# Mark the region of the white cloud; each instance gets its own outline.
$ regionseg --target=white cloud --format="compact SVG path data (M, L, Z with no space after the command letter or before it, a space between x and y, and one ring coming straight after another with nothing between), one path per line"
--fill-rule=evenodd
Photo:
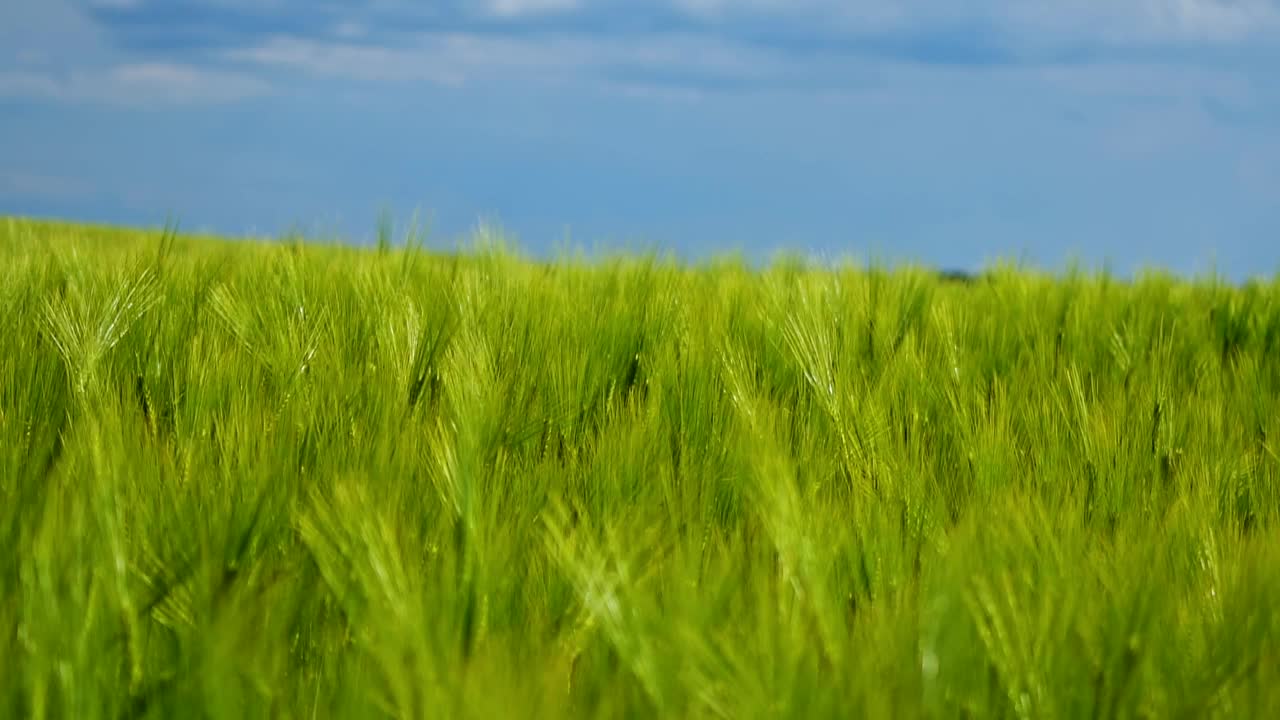
M841 0L668 0L677 10L709 20L763 15L819 23L823 29L863 33L910 30L959 23L985 25L1004 34L1013 35L1019 44L1030 46L1057 42L1119 44L1148 43L1219 43L1266 38L1280 29L1280 4L1275 0L966 0L864 0L858 3Z
M1142 18L1157 34L1168 33L1176 36L1207 40L1226 40L1274 30L1277 23L1277 7L1273 3L1259 0L1147 0L1140 4L1144 11Z
M1015 63L994 68L914 62L908 58L810 55L737 42L729 38L690 33L654 36L512 35L453 33L410 36L398 47L382 47L344 42L277 37L259 46L228 51L222 58L255 74L283 70L319 77L359 81L424 82L447 86L495 80L559 84L584 82L634 95L690 99L720 87L786 89L827 94L868 96L888 90L896 93L903 82L909 87L926 87L938 82L986 82L994 74L1069 98L1130 102L1195 102L1206 98L1247 109L1263 89L1254 71L1197 64L1193 61L1125 60L1103 55L1092 61L1055 64Z
M279 37L256 47L228 51L223 59L236 63L296 71L320 77L335 77L361 81L419 81L451 86L494 78L531 78L550 83L573 78L578 79L605 68L640 68L692 73L713 72L742 77L776 72L778 62L768 52L741 47L708 37L674 36L630 40L606 37L565 36L542 38L455 33L418 35L414 44L395 48Z
M549 13L570 11L579 7L579 0L487 0L486 5L489 13L498 17L510 18Z
M264 80L245 74L167 63L126 63L103 69L85 69L59 73L24 70L0 71L0 97L23 97L76 102L82 101L131 106L214 104L233 102L264 94L271 88Z
M30 4L0 3L0 7L0 95L131 104L183 104L231 102L269 92L272 73L282 71L362 82L423 82L451 86L490 79L554 83L593 80L615 89L653 95L699 93L713 86L793 86L821 92L884 84L878 77L885 66L907 74L913 64L929 72L951 72L956 66L912 60L910 46L900 58L790 52L808 27L827 38L847 32L851 39L886 33L905 38L909 47L913 31L919 34L918 49L927 52L930 32L946 28L990 27L993 46L1033 61L1067 48L1110 68L1125 63L1109 50L1167 45L1224 44L1280 35L1279 0L974 0L962 3L945 0L664 0L672 7L713 24L724 21L725 32L705 32L694 27L681 33L621 34L566 31L551 34L436 32L397 36L397 45L379 45L378 11L410 11L403 0L374 0L368 13L352 12L332 17L333 40L284 34L225 51L212 66L154 59L142 62L104 43L100 30L66 0ZM633 15L647 11L622 0L471 0L470 11L510 18L587 9ZM772 20L786 21L787 39L773 47L734 36L735 20L751 19L757 39L769 36ZM1044 77L1065 86L1106 82L1110 70L1078 74L1060 68ZM1140 70L1118 85L1117 94L1145 92ZM67 42L55 38L59 27L71 29ZM1015 63L998 68L1005 73L1023 66ZM6 42L15 53L5 62ZM1192 53L1182 63L1195 66ZM118 4L135 0L96 0ZM984 39L973 40L979 51Z
M748 19L785 21L793 30L809 26L818 31L867 34L955 27L987 27L1022 46L1069 44L1225 43L1271 39L1280 29L1280 0L660 0L646 3L633 0L463 0L424 13L422 4L405 0L371 0L353 4L325 3L338 25L349 30L366 26L374 36L380 18L430 17L437 18L485 16L513 20L544 15L569 15L577 11L636 18L672 10L708 22ZM56 10L22 11L0 8L0 28L12 13L63 17L69 24L84 24L84 18L69 19L67 9L84 3L125 8L143 3L138 0L42 0L37 3L0 3L4 5L48 6ZM282 13L296 6L301 0L197 0L200 4L238 8L255 13L266 6Z
M1107 46L1123 46L1161 44L1215 44L1234 43L1260 39L1280 28L1280 9L1273 0L1063 0L1035 0L1024 3L994 2L991 12L992 21L1029 35L1032 42L1039 36L1050 42L1066 40L1082 44L1096 43Z
M421 81L445 85L462 84L464 77L441 61L446 54L440 46L450 44L444 41L431 43L434 47L408 49L284 37L277 37L259 46L228 51L225 56L229 61L273 68L298 71L321 77L333 77L361 81Z

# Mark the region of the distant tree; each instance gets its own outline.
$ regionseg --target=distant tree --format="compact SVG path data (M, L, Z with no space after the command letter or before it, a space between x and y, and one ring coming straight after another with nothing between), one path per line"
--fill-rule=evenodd
M979 276L964 270L954 269L945 269L939 272L939 279L946 283L954 283L968 285L977 281Z

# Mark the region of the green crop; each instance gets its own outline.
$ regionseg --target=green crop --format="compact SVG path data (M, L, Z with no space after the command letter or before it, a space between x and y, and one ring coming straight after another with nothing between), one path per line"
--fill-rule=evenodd
M1053 275L1003 265L964 283L916 267L812 266L785 258L760 269L729 259L693 266L654 256L528 260L489 235L457 254L395 244L383 229L376 249L211 238L0 219L0 716L40 718L975 717L1046 718L1280 717L1280 280L1239 285L1149 273L1131 281L1076 269Z

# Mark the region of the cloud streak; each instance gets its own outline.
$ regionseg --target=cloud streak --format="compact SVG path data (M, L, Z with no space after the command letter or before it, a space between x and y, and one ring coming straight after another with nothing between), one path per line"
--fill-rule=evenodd
M60 72L41 70L0 70L0 98L36 98L65 102L88 102L132 106L181 106L229 103L267 94L272 87L266 80L252 75L171 63L145 62L121 64L104 69L88 69Z
M675 0L636 4L617 0L487 0L422 4L396 0L355 3L307 3L304 12L298 0L256 3L245 0L151 0L127 4L86 4L85 11L123 47L142 52L171 52L251 46L280 35L314 40L331 39L356 26L372 42L394 45L397 37L427 33L523 35L568 34L602 36L695 34L795 51L807 45L861 52L915 55L922 61L951 62L965 53L926 53L912 49L940 39L952 47L964 45L974 54L1033 60L1045 55L1241 45L1266 41L1280 26L1278 0L977 0L960 4L938 0L863 0L854 4L832 0Z
M483 82L587 83L629 93L674 93L687 97L706 93L775 90L850 92L878 84L886 66L899 73L910 67L1003 72L1043 69L1047 74L1089 76L1099 64L1127 67L1156 64L1245 69L1247 75L1280 55L1265 39L1280 34L1280 0L977 0L960 4L942 0L672 0L642 4L620 0L447 0L425 4L405 0L319 1L283 0L50 0L38 9L0 9L0 40L42 37L41 46L61 27L74 32L73 50L51 59L34 45L9 44L20 52L0 64L0 96L149 105L235 102L269 93L298 75L359 83L423 83L452 87Z
M646 83L661 84L713 85L772 80L780 84L796 74L797 66L760 49L739 47L718 39L689 36L667 36L642 43L572 35L532 38L469 33L422 33L393 48L360 43L301 39L284 36L269 39L258 47L229 50L221 58L230 63L287 70L316 76L363 81L424 81L447 86L514 79L553 83L587 80L599 83L631 85L628 78Z
M397 0L372 0L359 3L225 0L140 0L129 3L81 3L90 16L124 40L142 47L163 41L163 33L210 43L251 44L254 36L285 34L318 37L345 23L363 25L375 35L393 36L399 32L588 32L598 34L693 32L725 36L784 37L800 34L865 38L881 35L958 33L966 30L1002 39L1010 45L1029 47L1067 44L1085 46L1220 44L1266 40L1280 25L1280 4L1275 0L974 0L960 4L945 0L719 0L671 0L641 4L619 0L448 0L426 4Z
M173 85L184 86L182 72L210 72L210 96L229 101L259 93L274 71L366 82L424 82L450 87L484 80L557 81L578 77L628 90L651 87L710 92L756 88L836 88L860 85L866 69L884 62L947 68L999 69L1100 63L1191 62L1203 65L1249 64L1257 56L1280 58L1266 39L1280 32L1280 0L977 0L961 4L940 0L669 0L645 4L616 0L448 0L426 4L397 0L308 3L302 12L302 0L78 0L78 7L131 64L163 67ZM45 88L45 96L84 95L74 89L49 90L49 81L10 78L10 87Z

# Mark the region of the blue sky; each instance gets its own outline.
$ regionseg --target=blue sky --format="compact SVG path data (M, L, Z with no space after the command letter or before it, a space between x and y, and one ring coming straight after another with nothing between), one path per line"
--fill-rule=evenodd
M0 212L143 224L178 217L185 228L274 234L295 227L359 239L370 236L383 209L403 220L419 209L440 244L449 244L485 219L537 254L561 245L662 248L692 259L735 250L763 259L782 249L825 256L879 257L973 270L1002 257L1055 269L1071 259L1124 272L1152 265L1188 274L1214 268L1235 278L1280 272L1280 0L652 0L445 0L21 0L0 4Z

